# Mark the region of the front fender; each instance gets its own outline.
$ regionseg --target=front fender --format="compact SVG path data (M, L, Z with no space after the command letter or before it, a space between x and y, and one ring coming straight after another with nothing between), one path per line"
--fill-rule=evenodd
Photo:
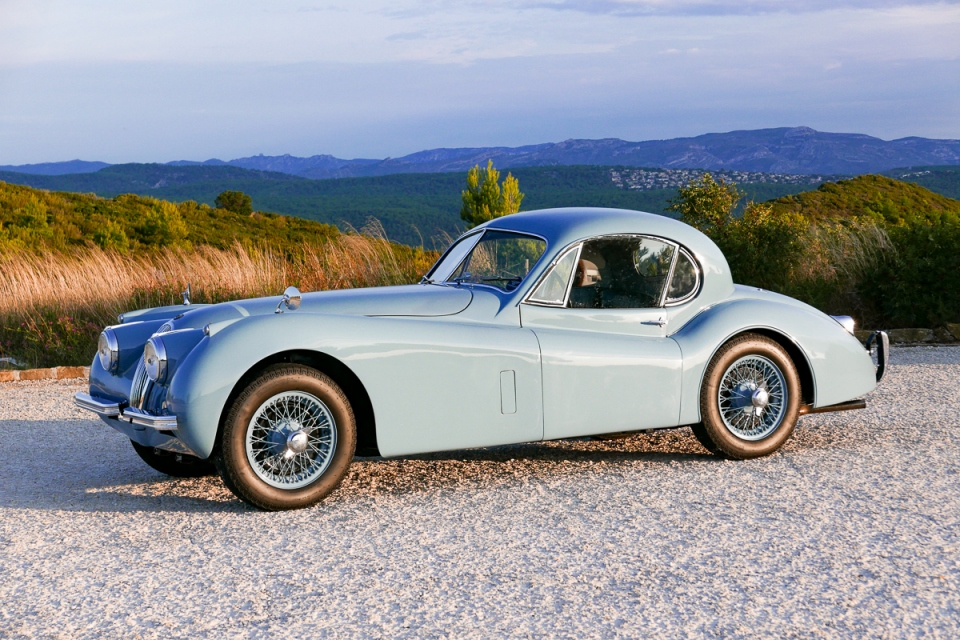
M763 330L776 332L791 340L803 354L811 370L814 384L814 407L828 406L860 397L876 388L875 366L864 346L834 320L814 308L792 302L788 304L774 300L752 299L736 299L718 304L705 310L671 336L680 346L683 356L681 424L693 424L700 421L700 389L706 367L718 349L733 336L752 330Z
M242 378L266 358L293 351L311 351L329 356L349 367L365 387L376 414L377 445L384 456L532 441L543 438L541 369L538 343L532 332L515 325L451 322L438 318L369 317L289 312L245 318L214 328L185 359L171 381L166 408L178 417L178 435L190 449L207 458L215 446L219 424L230 398Z
M221 417L230 396L242 376L259 362L277 353L294 350L308 350L329 351L334 341L332 335L343 341L349 333L342 330L348 322L362 323L365 318L287 313L247 317L233 322L201 340L180 364L170 382L164 407L178 418L178 437L201 457L209 457L214 447Z

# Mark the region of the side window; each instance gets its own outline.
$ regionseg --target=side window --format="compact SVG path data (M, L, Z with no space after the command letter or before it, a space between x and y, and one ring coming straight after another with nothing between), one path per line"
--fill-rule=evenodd
M556 263L528 299L531 302L554 305L563 305L572 272L577 261L578 247L573 247L566 252Z
M611 236L591 240L584 243L576 269L572 288L567 306L573 308L611 309L636 308L654 308L660 306L676 250L675 245L655 239L637 236Z
M693 295L697 290L699 283L699 271L692 257L686 251L681 250L677 259L667 296L666 302L669 304L681 301Z

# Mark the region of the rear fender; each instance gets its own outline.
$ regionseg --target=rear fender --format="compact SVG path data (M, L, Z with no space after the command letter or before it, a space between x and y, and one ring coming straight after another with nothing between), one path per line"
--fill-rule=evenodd
M814 388L811 400L814 407L828 406L860 397L876 388L876 377L873 362L862 344L833 319L811 307L759 299L738 299L721 303L705 310L671 336L680 346L683 356L681 424L694 424L700 422L700 391L705 369L716 352L733 337L751 331L767 335L776 334L790 341L803 356L809 368Z

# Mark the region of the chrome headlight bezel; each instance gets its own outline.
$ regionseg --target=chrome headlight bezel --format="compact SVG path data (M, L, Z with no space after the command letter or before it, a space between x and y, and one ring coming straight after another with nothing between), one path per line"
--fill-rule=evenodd
M154 382L158 384L163 384L166 380L168 368L168 363L166 351L162 339L158 336L154 336L147 340L144 349L144 363L147 376Z
M110 328L106 328L101 333L98 339L97 353L102 368L109 373L115 374L119 365L119 344L115 332Z

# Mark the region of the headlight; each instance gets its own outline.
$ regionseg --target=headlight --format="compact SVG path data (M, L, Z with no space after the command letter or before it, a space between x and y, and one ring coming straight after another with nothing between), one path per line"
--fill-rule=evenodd
M107 328L99 335L97 351L100 362L104 370L110 373L115 373L118 367L119 361L119 344L113 329Z
M144 359L147 376L153 381L159 384L164 383L167 373L167 357L163 342L160 337L154 336L147 341L144 350Z

